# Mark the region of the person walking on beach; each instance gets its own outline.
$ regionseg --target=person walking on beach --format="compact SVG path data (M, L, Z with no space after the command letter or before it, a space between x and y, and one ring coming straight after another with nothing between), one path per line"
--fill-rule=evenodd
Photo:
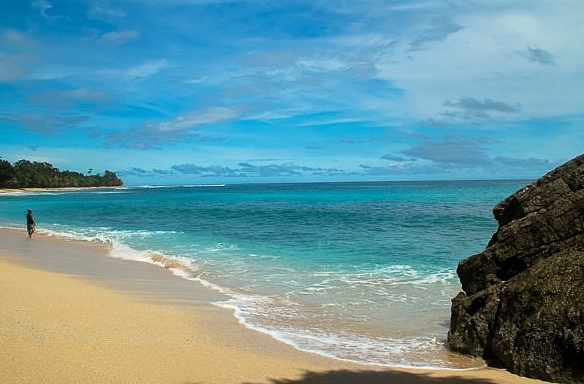
M28 212L26 216L27 222L27 231L30 239L32 236L32 235L36 230L36 224L33 217L32 213L32 209L28 209Z

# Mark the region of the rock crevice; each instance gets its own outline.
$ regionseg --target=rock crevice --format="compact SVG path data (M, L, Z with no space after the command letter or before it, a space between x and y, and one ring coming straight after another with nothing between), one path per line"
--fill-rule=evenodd
M500 226L484 251L461 261L457 269L463 291L452 300L451 324L448 339L453 350L498 361L514 373L545 380L568 383L584 383L584 164L584 155L580 155L505 199L494 207L493 213Z

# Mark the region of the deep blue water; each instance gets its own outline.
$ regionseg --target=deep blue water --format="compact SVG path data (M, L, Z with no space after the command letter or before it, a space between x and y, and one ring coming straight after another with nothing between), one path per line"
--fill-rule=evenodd
M0 226L23 227L26 208L33 208L39 230L86 239L98 239L112 244L112 256L153 262L161 257L179 260L186 268L177 273L226 292L232 299L220 304L234 309L236 315L249 326L261 330L298 347L345 359L370 363L407 366L459 367L477 364L454 357L444 349L450 311L450 299L460 290L455 270L459 260L483 250L497 225L490 212L496 203L525 185L526 181L450 181L446 182L409 182L282 184L129 188L123 189L0 195Z

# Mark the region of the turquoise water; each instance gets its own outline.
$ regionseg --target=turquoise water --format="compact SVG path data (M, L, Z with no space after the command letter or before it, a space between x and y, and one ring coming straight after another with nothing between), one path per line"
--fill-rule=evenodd
M365 363L398 366L463 368L483 363L460 358L446 351L445 343L450 313L450 301L460 289L455 270L459 260L483 250L497 226L491 212L493 205L526 184L522 181L462 181L458 182L412 182L289 184L155 187L0 195L0 226L24 227L26 208L33 208L39 231L112 243L112 256L161 264L175 259L175 273L226 293L231 299L216 305L232 308L241 322L300 348L343 359Z

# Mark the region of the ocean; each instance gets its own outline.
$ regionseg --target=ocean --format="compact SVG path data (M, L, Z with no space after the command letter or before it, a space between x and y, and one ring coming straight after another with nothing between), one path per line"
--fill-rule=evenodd
M463 369L483 366L483 361L463 357L448 351L446 344L450 313L450 301L461 289L455 270L459 261L484 249L497 227L491 211L495 204L525 185L526 181L439 181L425 182L322 183L288 184L152 186L76 191L0 194L0 226L24 228L26 210L32 207L39 232L111 244L111 256L172 267L174 273L225 293L229 299L214 304L232 309L234 314L243 324L301 349L349 361L397 367L427 367L443 369Z

